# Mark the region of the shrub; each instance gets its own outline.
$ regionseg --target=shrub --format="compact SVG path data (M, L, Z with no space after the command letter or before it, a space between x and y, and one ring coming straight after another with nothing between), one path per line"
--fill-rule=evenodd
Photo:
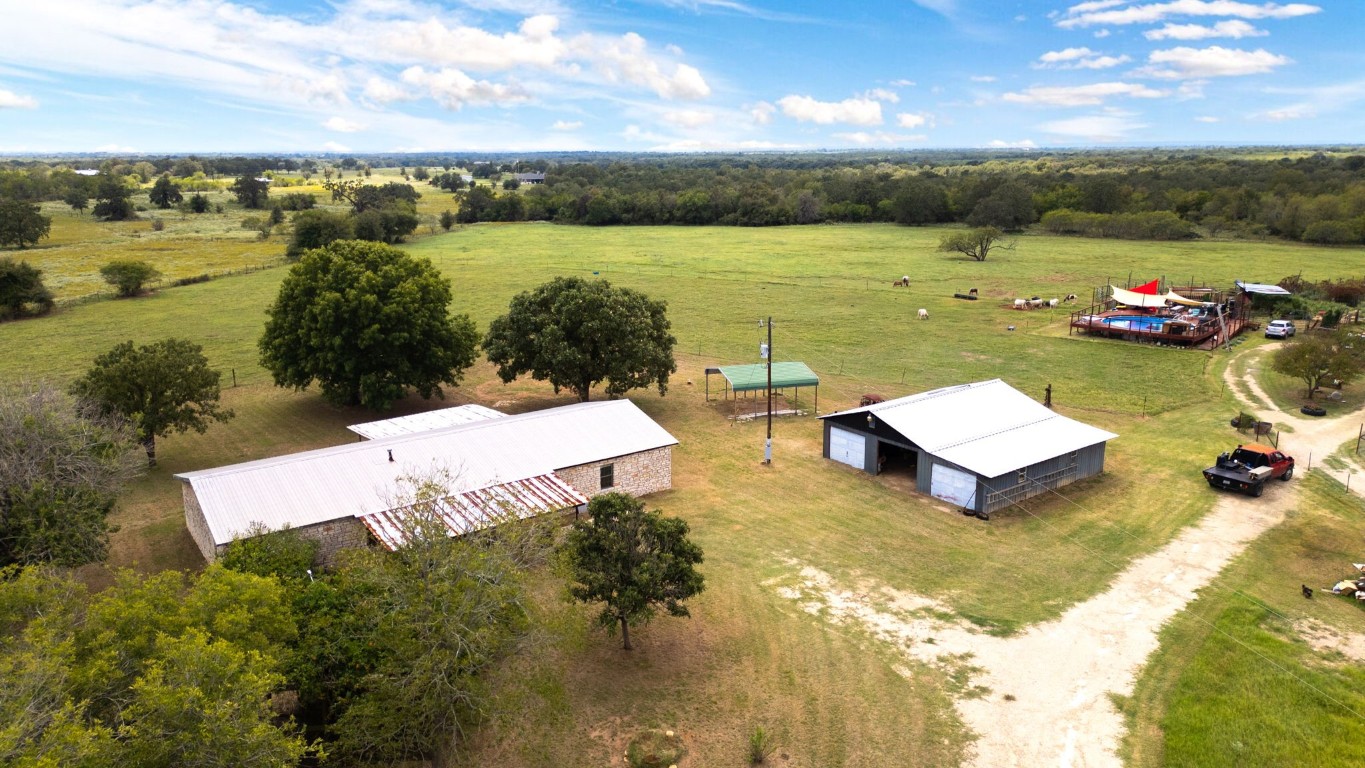
M23 261L16 261L11 258L0 258L0 321L30 315L42 315L50 311L55 304L51 292L46 288L41 279L42 271Z
M755 727L748 736L748 758L751 764L763 764L775 749L773 734L760 725Z
M297 531L288 528L270 533L261 523L253 523L243 535L229 544L220 561L224 567L237 571L262 576L272 576L285 580L303 579L314 564L319 545L317 541L303 538Z
M159 218L154 218L151 222L151 227L153 231L157 231L159 232L165 230L165 224L163 220Z
M115 288L119 297L130 297L138 295L142 290L145 283L156 280L162 273L154 267L146 262L133 260L116 260L107 264L100 269L100 274L107 283Z
M189 285L206 282L212 279L211 275L205 273L203 274L181 278L175 280L170 284L176 287Z

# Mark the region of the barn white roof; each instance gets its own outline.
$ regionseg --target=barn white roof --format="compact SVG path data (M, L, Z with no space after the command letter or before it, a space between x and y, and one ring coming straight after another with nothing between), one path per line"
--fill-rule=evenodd
M476 404L469 404L348 426L347 429L367 439L375 439L383 437L421 432L489 419L502 417L507 414Z
M820 418L867 412L929 453L987 478L994 478L1022 468L1118 437L1114 434L1060 415L998 379L953 386L827 415Z
M215 544L227 544L257 522L274 531L289 525L296 528L347 517L358 517L399 507L400 478L444 472L450 475L450 492L460 493L548 474L556 470L676 444L676 440L628 399L584 403L480 421L424 432L383 438L176 475L192 487Z

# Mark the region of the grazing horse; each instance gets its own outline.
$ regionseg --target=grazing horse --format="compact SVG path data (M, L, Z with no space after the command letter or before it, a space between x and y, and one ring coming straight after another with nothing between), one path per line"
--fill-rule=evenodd
M1073 303L1077 301L1077 295L1073 293L1070 293L1062 300L1066 303Z
M925 320L929 319L929 315L926 308L920 308L918 311L918 318L921 320Z
M1055 308L1060 304L1060 300L1056 298L1051 298L1047 303L1050 308Z
M1013 303L1014 309L1021 310L1029 308L1028 300L1021 298L1016 298Z
M969 289L968 295L973 296L978 296L978 289L974 287Z
M909 276L904 276L897 280L892 283L893 287L909 287Z

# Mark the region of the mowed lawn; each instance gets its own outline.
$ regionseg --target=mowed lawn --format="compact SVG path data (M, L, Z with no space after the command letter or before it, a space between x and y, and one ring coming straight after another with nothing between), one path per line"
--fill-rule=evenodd
M771 585L809 564L852 584L862 581L937 597L986 630L1007 635L1106 589L1116 572L1204 514L1214 500L1197 471L1237 436L1225 426L1236 407L1219 382L1226 355L1067 337L1066 310L1019 312L1007 308L1014 296L1088 294L1107 280L1167 278L1228 286L1234 278L1273 282L1294 271L1315 280L1361 272L1365 251L1233 242L1158 244L1026 236L982 264L934 252L942 230L876 226L778 228L589 228L524 224L472 226L415 242L407 250L430 259L453 280L456 309L486 327L514 295L558 275L599 276L668 301L680 366L666 397L639 391L631 397L682 442L675 452L674 488L649 503L688 520L706 553L707 592L693 603L691 620L661 618L639 633L640 649L626 655L615 640L585 628L586 610L563 606L549 584L541 602L549 631L502 687L511 705L478 739L471 764L599 766L618 760L629 734L643 725L675 728L687 738L691 765L741 764L746 733L759 723L777 732L784 765L954 765L968 743L949 702L959 682L914 664L853 628L834 626L779 597ZM776 420L774 464L761 466L764 420L742 423L726 418L736 405L706 400L706 366L758 361L759 319L772 316L775 359L804 361L820 374L819 412L850 407L866 391L892 397L950 384L998 377L1039 398L1050 383L1059 411L1122 435L1109 446L1106 474L982 523L926 497L912 496L892 477L872 478L820 458L820 423L811 417ZM72 378L115 342L180 336L200 342L223 377L235 421L161 442L161 467L137 484L119 505L113 563L143 568L196 567L200 559L185 531L176 472L346 442L345 425L375 416L325 405L315 394L277 391L256 362L255 342L283 268L159 292L147 298L76 306L49 318L0 325L0 377ZM535 381L502 385L485 362L448 398L517 411L571 401ZM1145 727L1135 737L1148 747L1162 744L1161 730ZM398 404L397 413L434 407L416 400ZM1158 710L1171 696L1169 687L1151 697ZM975 286L980 302L952 299ZM903 273L912 276L909 289L889 285ZM801 391L801 407L814 408L814 392ZM1289 684L1271 676L1252 687Z

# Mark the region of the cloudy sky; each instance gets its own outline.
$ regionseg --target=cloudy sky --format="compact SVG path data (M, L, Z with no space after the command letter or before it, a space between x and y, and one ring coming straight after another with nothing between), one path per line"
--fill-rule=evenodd
M970 0L301 0L0 0L0 152L183 152L523 150L679 151L772 149L1004 147L1345 143L1365 141L1365 1L1341 0L1317 4L1192 0L1096 0L1074 4Z

